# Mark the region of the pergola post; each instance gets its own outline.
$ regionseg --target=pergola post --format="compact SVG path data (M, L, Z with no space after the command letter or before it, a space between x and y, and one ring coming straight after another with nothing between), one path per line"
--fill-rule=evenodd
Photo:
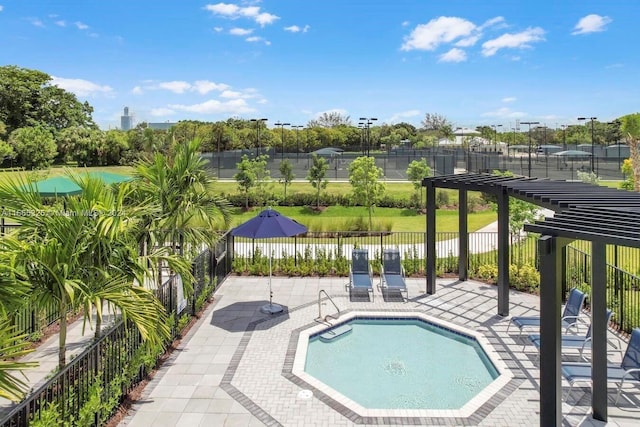
M435 187L431 181L423 181L423 186L426 186L426 228L425 251L426 264L425 268L426 272L426 294L435 294L436 290L436 206Z
M498 284L498 314L501 316L509 316L509 196L503 188L497 196L498 224Z
M559 281L560 272L558 268L559 264L558 238L546 235L538 239L538 251L540 258L540 333L541 337L540 360L540 427L562 426L562 415L561 358L561 310L562 300L561 287Z
M593 241L592 246L592 255L591 259L592 265L591 298L592 350L592 402L593 418L602 421L606 422L608 416L607 409L607 348L606 299L606 244Z
M468 224L468 217L467 194L466 189L459 189L459 222L458 245L459 245L458 252L458 272L459 280L464 281L468 280L468 267L469 247Z

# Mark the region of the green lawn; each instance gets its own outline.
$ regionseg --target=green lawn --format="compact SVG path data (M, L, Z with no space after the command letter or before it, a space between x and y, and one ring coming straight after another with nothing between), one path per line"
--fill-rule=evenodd
M358 217L362 217L364 221L368 224L368 216L367 209L363 207L353 207L331 206L320 212L316 212L304 207L273 207L280 213L294 219L308 227L310 231L343 231L348 230L348 224ZM396 232L423 232L426 228L426 220L425 215L417 214L414 210L390 208L376 208L373 217L374 224L390 225L390 230ZM458 231L458 211L438 210L436 222L437 231L448 232ZM468 215L469 232L475 231L495 221L497 217L494 211L484 211ZM233 227L255 216L261 211L258 207L248 212L243 212L239 209L234 209Z

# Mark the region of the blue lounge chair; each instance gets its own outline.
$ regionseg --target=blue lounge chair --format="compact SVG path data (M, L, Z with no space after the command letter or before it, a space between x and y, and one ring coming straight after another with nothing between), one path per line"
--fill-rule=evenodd
M364 249L354 249L352 252L352 262L350 267L349 282L348 286L350 299L354 295L361 294L371 295L371 299L373 302L373 279L372 270L369 261L368 254L368 250Z
M568 348L579 349L580 357L586 360L583 354L585 349L591 349L591 326L590 324L584 336L578 335L561 335L561 344L563 348ZM539 350L541 345L541 339L539 334L533 334L528 336L529 339L534 346ZM608 325L614 312L607 309L606 312L606 320ZM618 349L617 345L615 349Z
M390 291L400 294L403 300L408 300L408 291L404 275L404 270L401 261L399 249L384 249L381 270L380 286L383 297L387 297Z
M625 381L640 381L640 329L636 328L632 332L626 351L619 366L609 366L607 369L607 377L609 381L615 382L619 382L617 394L615 402L617 404ZM569 396L575 383L580 381L585 382L591 382L592 376L592 369L591 364L585 363L562 363L562 373L571 385L567 397Z
M576 288L572 288L562 314L562 325L566 331L574 327L577 327L578 321L580 321L580 313L587 295ZM512 324L518 327L521 335L524 328L529 327L540 327L540 317L517 316L512 318L507 330L507 334Z

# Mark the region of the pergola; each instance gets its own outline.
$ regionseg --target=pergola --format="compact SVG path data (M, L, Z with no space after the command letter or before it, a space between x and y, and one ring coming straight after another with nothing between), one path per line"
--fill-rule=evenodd
M566 246L573 240L590 241L592 246L591 263L592 381L593 387L592 400L593 418L607 421L607 400L606 281L606 245L615 245L640 248L640 194L578 182L557 181L533 178L468 173L424 178L422 182L427 194L426 235L426 292L434 295L436 291L436 257L429 254L436 254L435 215L435 188L455 189L459 191L459 280L467 280L469 247L467 223L467 191L477 191L491 194L497 197L498 224L498 315L509 316L509 197L514 197L554 211L554 217L526 225L524 230L541 234L538 245L540 276L541 335L540 364L540 426L546 426L562 424L561 385L561 304L566 291L565 274Z

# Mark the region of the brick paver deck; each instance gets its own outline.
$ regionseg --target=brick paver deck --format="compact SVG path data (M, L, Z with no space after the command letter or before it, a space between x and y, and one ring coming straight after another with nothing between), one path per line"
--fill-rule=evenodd
M379 289L375 289L375 301L350 301L345 288L346 278L273 278L274 302L285 306L284 314L270 315L259 312L268 297L267 277L229 277L215 294L216 300L185 338L178 349L148 385L141 400L136 403L121 425L130 427L159 426L290 426L427 425L530 426L539 424L539 394L537 353L533 345L524 346L527 336L517 337L517 327L506 333L509 320L496 315L497 287L475 282L439 281L436 295L425 295L425 279L408 279L409 302L384 301ZM310 388L291 376L292 338L297 331L313 323L318 314L318 293L323 288L343 311L419 311L483 333L508 367L513 379L469 417L361 417L345 408L340 402L311 387L312 398L301 397L299 391ZM568 398L566 386L563 406L564 426L594 426L605 425L590 418L590 389L577 387ZM628 385L618 407L613 402L615 395L610 387L609 425L630 426L640 424L640 388ZM539 297L518 292L510 292L511 315L537 315ZM334 312L331 304L323 304L323 315ZM618 353L612 353L612 361L619 360ZM576 356L568 353L565 358L575 360Z

